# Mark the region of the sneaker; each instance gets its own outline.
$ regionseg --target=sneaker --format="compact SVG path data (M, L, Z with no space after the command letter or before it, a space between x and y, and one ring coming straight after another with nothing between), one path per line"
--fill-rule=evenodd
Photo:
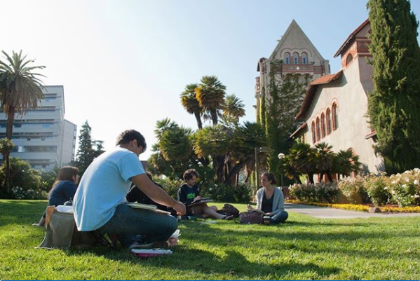
M136 242L132 243L129 247L129 249L153 249L157 248L162 249L168 249L169 246L167 241L156 241L154 242L140 244L142 243Z

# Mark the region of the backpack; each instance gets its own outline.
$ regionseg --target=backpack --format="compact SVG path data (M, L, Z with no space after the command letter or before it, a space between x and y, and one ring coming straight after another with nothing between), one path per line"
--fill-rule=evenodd
M217 211L219 213L227 216L231 216L238 217L240 212L239 211L237 208L230 204L228 204L226 203L221 209Z
M264 214L260 212L253 210L248 210L250 211L240 213L239 216L239 223L242 224L262 224L264 220L264 218L263 220Z

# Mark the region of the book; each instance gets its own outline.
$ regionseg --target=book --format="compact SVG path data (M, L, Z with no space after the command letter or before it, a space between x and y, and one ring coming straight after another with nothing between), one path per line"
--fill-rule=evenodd
M159 249L132 249L131 252L135 255L139 257L145 258L159 256L171 254L174 253L170 250L162 249L157 248Z
M130 203L127 203L127 205L133 208L143 209L153 211L157 213L168 215L172 214L170 212L158 209L156 205L145 204L133 202Z
M193 201L192 203L187 206L193 206L205 203L212 202L213 202L213 200L209 198L201 198L201 199Z
M140 203L132 202L131 203L127 203L127 205L133 208L143 209L150 210L154 211L157 210L157 206L155 205L144 204Z

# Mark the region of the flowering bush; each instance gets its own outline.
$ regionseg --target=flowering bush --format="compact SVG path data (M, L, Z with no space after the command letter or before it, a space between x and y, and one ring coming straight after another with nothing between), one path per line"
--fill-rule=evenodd
M384 205L389 202L390 196L387 185L388 185L389 179L389 178L385 176L385 173L382 173L382 174L378 176L374 175L367 176L365 182L365 186L368 194L372 202L376 207Z
M350 177L348 177L342 180L338 183L339 188L341 192L346 198L349 202L355 204L366 203L370 203L369 197L365 187L365 178L359 175L354 178Z
M290 195L300 201L305 202L336 202L338 194L338 188L336 182L328 183L321 182L314 185L310 184L295 184L289 187L289 191Z
M25 189L21 187L14 187L11 189L12 195L13 195L15 199L45 199L48 197L48 193L46 191L38 189Z
M420 169L416 168L412 170L406 171L402 174L391 175L389 179L388 186L389 191L393 200L401 207L413 205L420 205Z

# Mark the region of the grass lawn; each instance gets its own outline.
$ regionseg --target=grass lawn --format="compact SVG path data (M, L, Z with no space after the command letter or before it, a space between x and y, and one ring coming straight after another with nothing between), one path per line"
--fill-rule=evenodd
M174 250L172 255L147 259L140 259L132 255L127 249L115 250L103 247L99 247L88 250L55 250L33 249L43 241L44 229L31 226L32 222L37 222L46 205L46 201L14 200L0 200L0 280L9 279L182 279L368 279L420 279L420 217L352 219L341 220L317 219L308 216L290 213L288 223L273 226L257 225L240 225L230 221L187 221L178 224L181 231L180 244ZM245 210L245 205L235 204L241 210Z

